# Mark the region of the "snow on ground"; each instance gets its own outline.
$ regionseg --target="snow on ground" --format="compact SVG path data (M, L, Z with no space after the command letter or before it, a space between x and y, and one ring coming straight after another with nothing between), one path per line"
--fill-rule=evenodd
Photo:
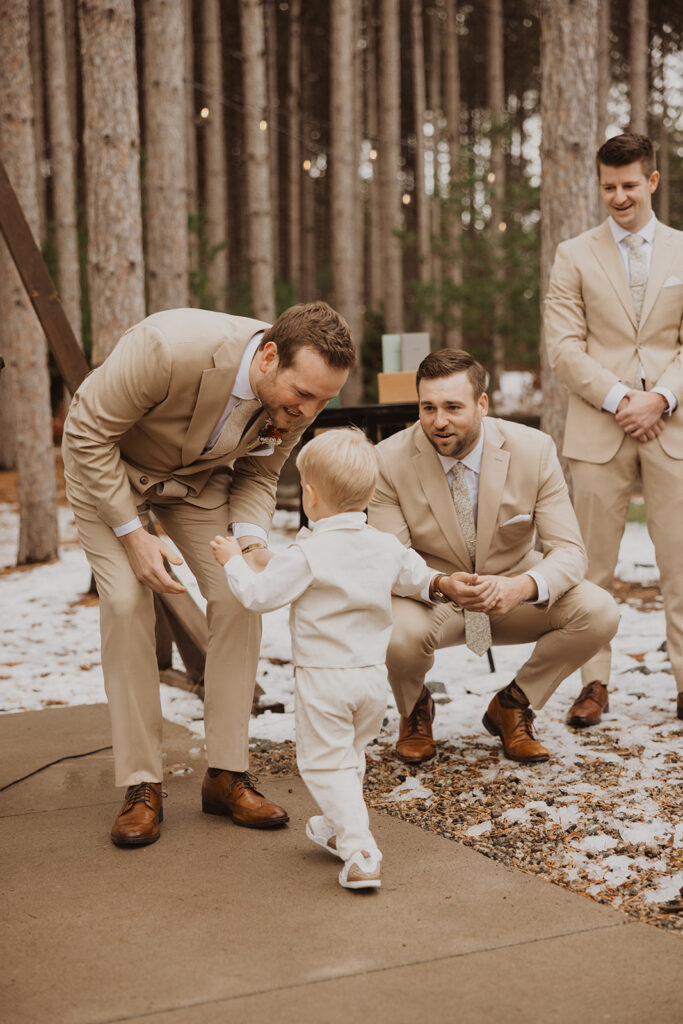
M580 685L578 673L566 681L537 718L538 735L554 754L549 764L534 766L534 798L505 811L504 822L524 824L541 818L568 831L580 818L583 798L613 792L587 834L562 855L561 870L569 881L581 870L594 880L589 895L620 884L644 866L656 876L647 898L659 901L673 898L683 884L683 877L652 856L658 848L683 849L683 825L661 820L658 804L645 795L653 786L683 783L680 755L681 729L675 718L675 686L663 645L665 617L657 600L645 610L635 602L623 603L620 629L615 642L609 711L600 729L582 733L568 729L563 719ZM90 580L89 567L77 541L71 510L60 507L60 561L0 576L3 639L0 654L0 713L105 701L99 651L98 608L83 597ZM439 651L428 682L438 704L435 726L436 739L473 754L500 746L482 730L481 716L492 695L511 680L532 646L495 647L495 673L489 672L487 661L460 647ZM287 608L265 615L258 678L269 703L282 702L285 713L267 712L250 720L250 736L275 742L294 739L293 686ZM618 571L620 580L652 585L658 579L652 543L643 524L629 522L622 542ZM203 705L199 699L176 688L161 686L164 717L187 727L203 741ZM0 504L0 566L11 566L15 556L18 526L16 510ZM298 527L298 515L278 511L270 541L275 550L291 542ZM386 797L400 801L431 797L417 773ZM390 693L383 742L394 742L399 717ZM479 772L482 783L499 776L502 764L521 775L522 769L504 761ZM197 602L205 605L192 578L183 565L176 570ZM469 834L479 836L491 831L491 821L482 821ZM546 805L543 790L558 792L560 796ZM644 856L622 856L622 846ZM616 776L620 798L614 799Z

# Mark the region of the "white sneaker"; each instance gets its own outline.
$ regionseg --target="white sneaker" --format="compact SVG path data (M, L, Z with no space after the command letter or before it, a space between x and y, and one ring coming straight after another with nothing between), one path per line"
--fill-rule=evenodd
M357 851L346 860L339 876L339 882L341 886L349 889L376 888L381 887L381 868L382 854L378 849L370 853L364 851Z
M338 857L340 856L337 850L336 835L333 830L326 822L322 814L309 819L306 824L305 831L308 838L318 845L322 847L332 854Z

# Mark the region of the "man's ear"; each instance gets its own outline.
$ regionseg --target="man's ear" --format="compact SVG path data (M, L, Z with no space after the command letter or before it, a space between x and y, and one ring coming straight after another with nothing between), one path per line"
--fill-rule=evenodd
M649 188L650 194L654 194L658 186L660 179L660 175L659 171L655 170L652 174L649 179Z
M255 356L256 364L260 372L263 373L277 369L279 361L278 351L276 342L269 341L261 348L257 349Z
M489 401L488 396L485 391L479 398L478 403L482 416L486 416L488 414L489 406Z

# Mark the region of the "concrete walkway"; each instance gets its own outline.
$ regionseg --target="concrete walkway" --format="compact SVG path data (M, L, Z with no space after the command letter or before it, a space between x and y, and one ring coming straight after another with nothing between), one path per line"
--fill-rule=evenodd
M2 924L0 928L0 1018L4 1024L102 1022L330 1024L440 1022L534 1024L611 1022L659 1024L682 1021L683 943L679 937L633 921L590 900L499 865L464 847L387 816L374 816L373 827L384 853L384 886L379 892L351 893L335 882L340 862L310 844L302 829L313 804L298 778L262 778L262 789L291 812L290 827L275 832L249 830L201 813L199 793L204 767L201 743L180 727L166 724L165 745L169 770L166 782L165 820L160 843L142 849L120 850L107 837L121 797L112 787L111 751L58 764L0 793L0 877L2 881ZM107 709L92 706L0 716L0 787L58 757L108 745Z

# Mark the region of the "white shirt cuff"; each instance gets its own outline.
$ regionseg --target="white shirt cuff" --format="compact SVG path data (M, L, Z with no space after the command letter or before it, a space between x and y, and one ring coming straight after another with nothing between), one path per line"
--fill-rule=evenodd
M677 406L677 400L675 396L668 388L658 386L651 389L652 393L657 393L663 396L666 400L668 404L668 415L671 415Z
M612 386L605 398L602 405L602 409L616 415L618 406L621 401L628 393L630 389L626 385L619 381Z
M435 599L430 596L430 589L432 580L437 576L444 575L440 572L434 571L426 585L422 589L419 594L420 598L426 603L434 605L444 603L443 596L439 596Z
M547 582L541 574L533 570L526 573L528 575L535 581L538 591L538 595L536 599L527 601L527 603L534 604L542 604L547 603L549 596L549 590Z
M256 525L247 523L232 523L232 534L235 539L245 536L255 536L263 539L266 544L268 543L268 534L264 529Z
M118 538L122 537L142 527L142 523L139 517L135 517L134 519L118 527L113 527L113 531Z

